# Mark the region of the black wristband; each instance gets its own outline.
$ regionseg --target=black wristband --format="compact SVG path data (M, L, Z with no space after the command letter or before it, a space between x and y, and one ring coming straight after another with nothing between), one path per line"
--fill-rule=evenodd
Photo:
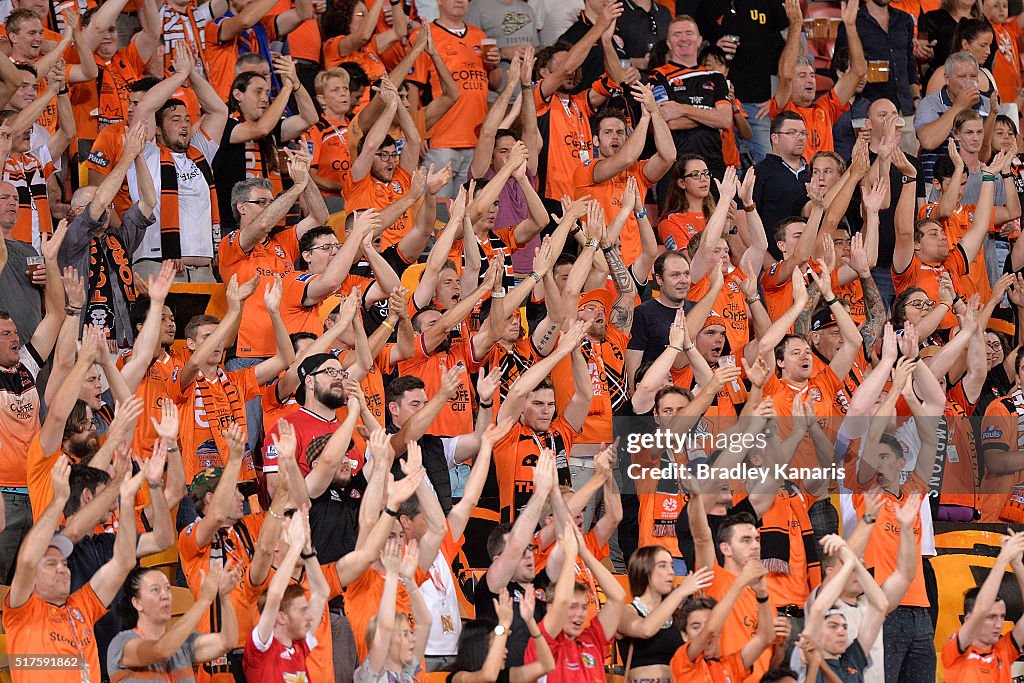
M831 307L831 306L839 301L838 297L835 297L829 301L825 301L823 302L826 307Z
M65 87L64 87L57 92L58 96L65 95L69 94L69 87L65 85Z
M384 511L384 512L389 515L396 518L399 516L399 512L391 510L390 508L386 507L385 506Z
M766 595L762 597L759 597L755 595L756 602L760 604L763 604L768 602L770 598L770 596Z
M482 409L489 409L493 407L493 401L489 403L478 402L478 407Z
M310 553L300 553L300 558L303 560L307 560L312 558L317 557L317 552L314 548Z
M1004 179L1011 178L1013 174L1009 172L1005 173L1000 172L1000 176Z

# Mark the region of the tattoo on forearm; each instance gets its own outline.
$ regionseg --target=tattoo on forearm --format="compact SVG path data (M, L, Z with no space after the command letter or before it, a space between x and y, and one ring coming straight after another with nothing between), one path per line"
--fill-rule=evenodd
M877 285L870 274L865 278L860 279L864 296L866 321L861 331L862 337L866 352L870 354L870 350L874 347L875 343L878 338L886 319L885 310Z
M632 325L633 310L635 302L636 287L623 261L618 246L603 253L617 291L618 295L609 317L609 322L616 327L628 332Z

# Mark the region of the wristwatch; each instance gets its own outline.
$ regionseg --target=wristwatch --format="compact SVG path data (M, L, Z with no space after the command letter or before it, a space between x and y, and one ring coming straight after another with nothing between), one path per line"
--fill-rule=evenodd
M493 634L498 637L505 635L506 631L505 626L499 624L494 627Z
M862 516L862 520L867 524L874 524L877 520L876 516L866 513Z

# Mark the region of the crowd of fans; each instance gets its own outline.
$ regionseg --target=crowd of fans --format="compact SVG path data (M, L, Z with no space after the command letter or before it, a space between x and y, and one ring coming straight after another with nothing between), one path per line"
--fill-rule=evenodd
M0 0L0 230L0 575L4 637L13 681L379 682L592 681L903 682L1008 681L1024 647L1024 620L1006 624L1024 581L1024 502L1024 276L1021 58L1024 6L1000 0L638 0ZM992 567L963 598L962 624L946 643L936 643L935 526L978 523L1006 531Z

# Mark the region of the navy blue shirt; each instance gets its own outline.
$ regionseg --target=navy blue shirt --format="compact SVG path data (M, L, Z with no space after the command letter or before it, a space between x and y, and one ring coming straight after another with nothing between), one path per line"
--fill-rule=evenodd
M910 14L889 6L888 31L884 30L874 17L868 12L866 4L862 3L858 12L856 26L867 60L884 60L889 62L889 80L883 83L867 83L862 96L869 101L885 98L893 102L903 115L913 115L914 107L911 85L920 85L913 53L914 21ZM845 26L841 23L836 42L836 50L849 47Z

